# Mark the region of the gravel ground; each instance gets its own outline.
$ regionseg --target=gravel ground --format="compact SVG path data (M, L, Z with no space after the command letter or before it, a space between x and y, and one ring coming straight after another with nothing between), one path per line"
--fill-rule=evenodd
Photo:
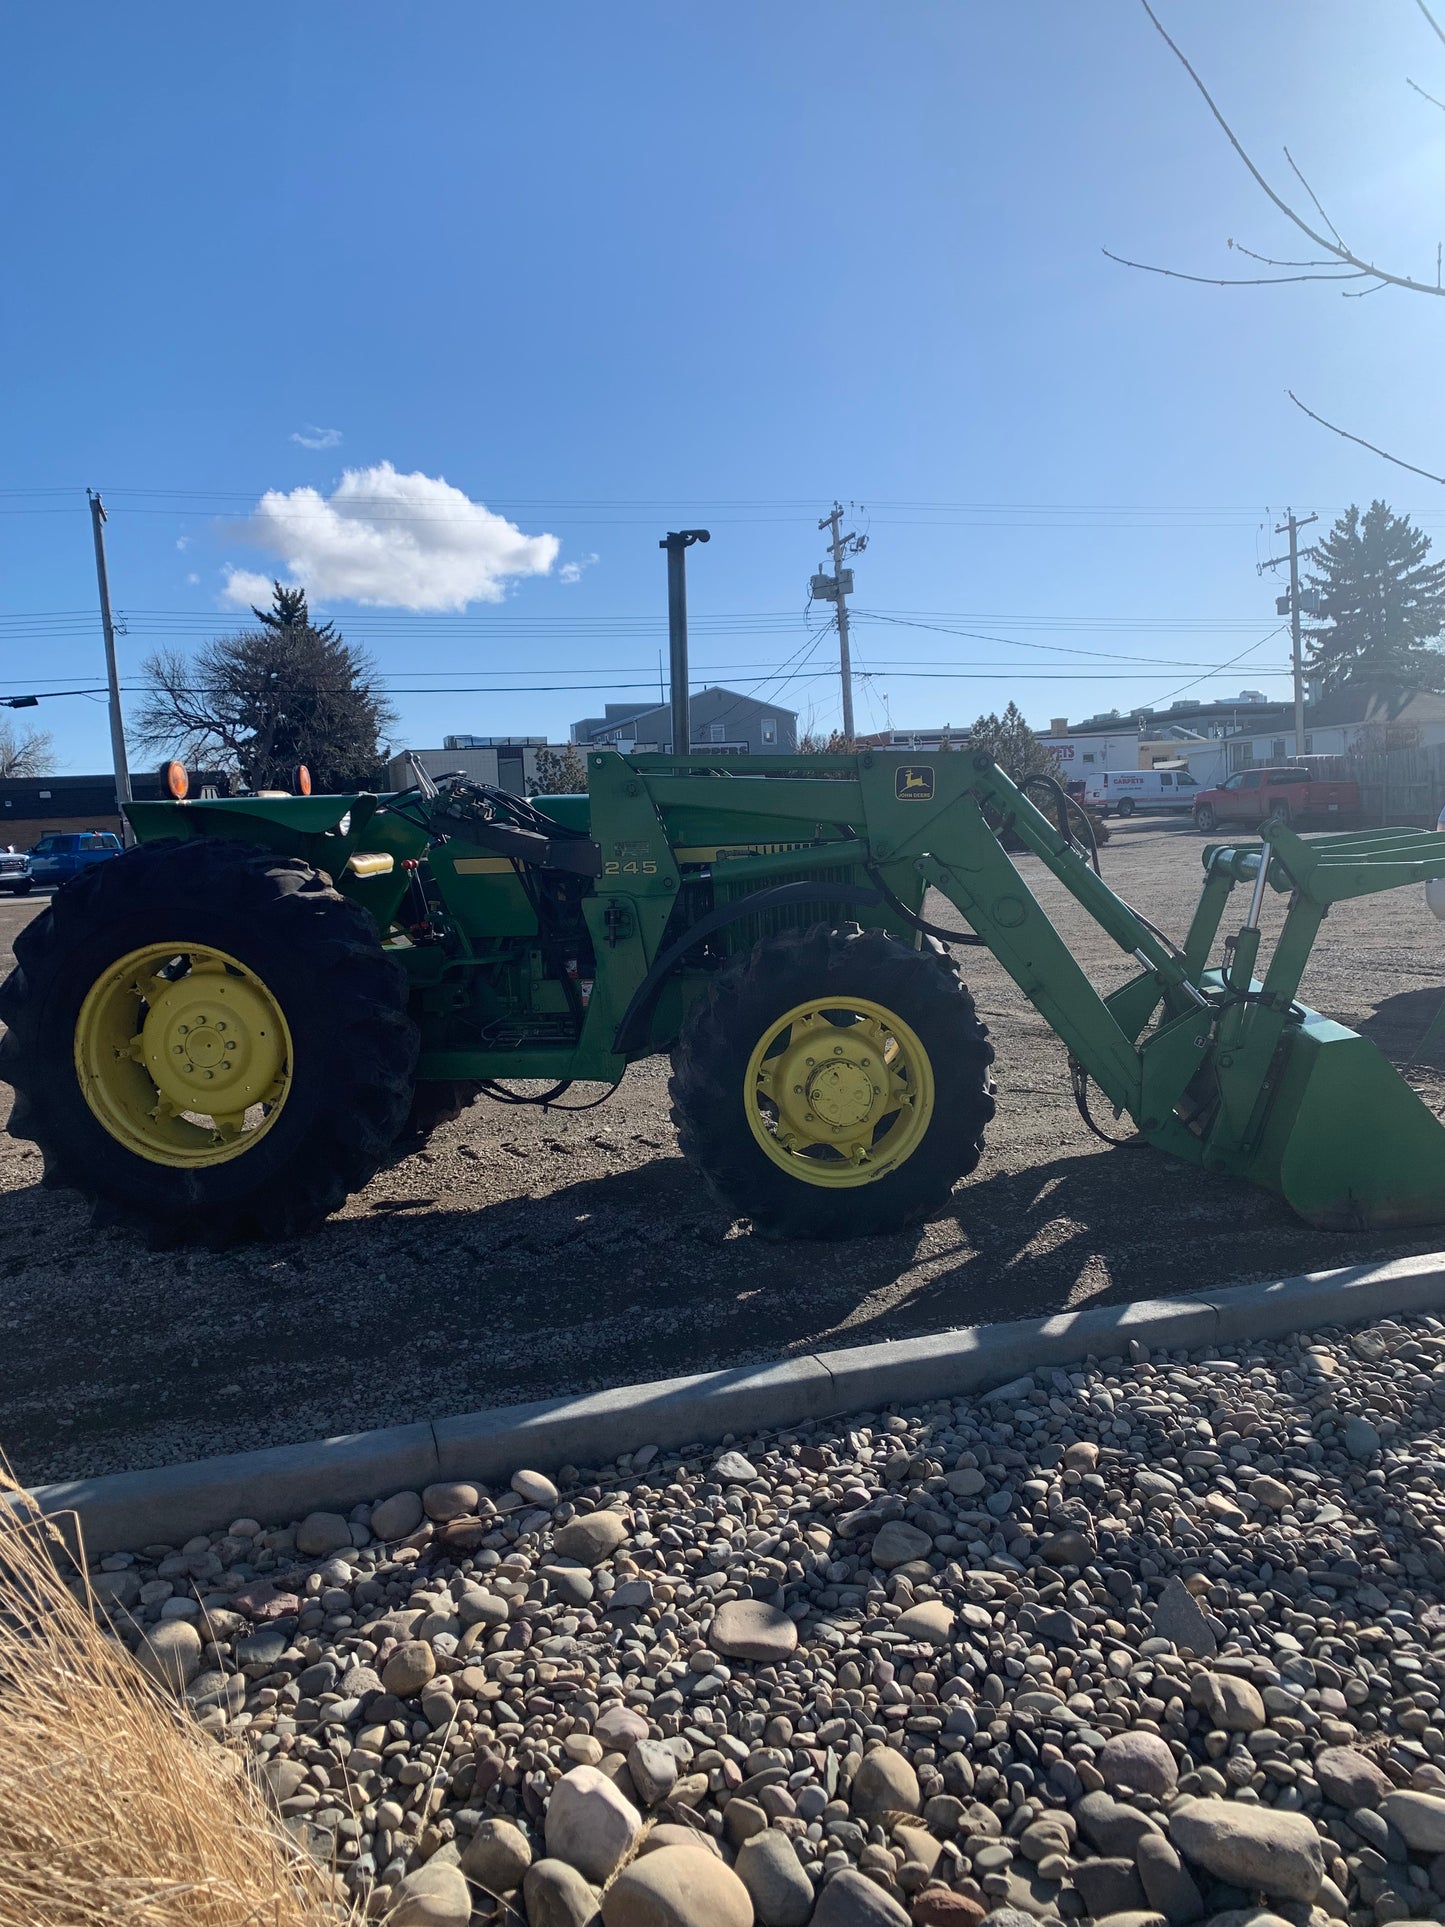
M1427 1316L1211 1354L1142 1353L1021 1379L986 1394L666 1453L647 1447L606 1466L517 1473L503 1493L452 1483L280 1527L239 1519L225 1533L103 1559L92 1581L147 1671L185 1696L208 1730L252 1753L292 1829L395 1926L489 1920L581 1927L600 1909L607 1927L929 1927L1108 1921L1111 1927L1384 1927L1407 1918L1445 1922L1445 1322Z
M4 1345L3 1442L24 1478L39 1480L138 1467L673 1374L1168 1291L1202 1289L1434 1247L1438 1233L1335 1235L1305 1228L1276 1200L1140 1149L1109 1150L1085 1133L1069 1098L1062 1047L985 952L966 952L966 969L998 1047L999 1110L980 1169L921 1231L850 1246L769 1245L728 1220L679 1158L667 1113L665 1061L637 1065L607 1107L575 1117L481 1105L379 1176L314 1238L223 1253L151 1252L129 1232L92 1232L78 1198L41 1190L33 1149L0 1135L0 1332ZM1414 889L1336 908L1326 925L1305 991L1326 1012L1363 1028L1403 1064L1441 999L1441 930ZM1113 886L1181 938L1199 890L1201 841L1185 827L1142 819L1118 827L1103 860ZM1132 969L1030 858L1019 860L1099 985L1109 988ZM0 945L40 905L0 899ZM1439 1069L1416 1074L1434 1102L1445 1102Z

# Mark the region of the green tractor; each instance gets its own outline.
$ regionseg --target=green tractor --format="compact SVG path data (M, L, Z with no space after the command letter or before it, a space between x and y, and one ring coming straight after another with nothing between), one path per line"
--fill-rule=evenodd
M684 1153L729 1208L769 1235L841 1239L895 1230L933 1213L977 1163L994 1104L990 1044L950 949L985 943L1065 1042L1081 1110L1090 1078L1146 1139L1175 1155L1270 1186L1311 1222L1342 1227L1445 1219L1445 1129L1370 1043L1293 1001L1313 938L1331 901L1445 874L1445 839L1405 829L1305 840L1274 824L1254 843L1205 850L1205 889L1185 944L1176 946L1108 888L1057 784L1040 778L1043 811L982 753L730 759L606 752L588 756L589 795L527 799L457 777L386 795L271 795L131 804L136 847L65 887L16 939L17 967L0 990L0 1073L17 1092L9 1129L44 1149L47 1179L87 1194L102 1222L133 1223L165 1242L289 1236L312 1229L389 1158L479 1095L551 1104L576 1080L615 1086L633 1059L670 1050L672 1111ZM1100 996L1003 846L1037 855L1139 968L1122 989ZM1290 909L1263 982L1254 973L1265 887L1290 892ZM1218 970L1208 960L1231 891L1252 884L1251 911ZM952 902L968 928L941 929L922 914L930 886Z

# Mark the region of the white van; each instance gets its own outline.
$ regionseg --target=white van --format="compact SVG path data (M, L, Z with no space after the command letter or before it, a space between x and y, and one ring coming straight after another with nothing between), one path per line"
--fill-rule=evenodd
M1157 769L1090 772L1085 779L1085 802L1107 815L1113 813L1122 818L1131 816L1137 811L1170 811L1191 812L1194 798L1200 786L1187 769L1170 771Z

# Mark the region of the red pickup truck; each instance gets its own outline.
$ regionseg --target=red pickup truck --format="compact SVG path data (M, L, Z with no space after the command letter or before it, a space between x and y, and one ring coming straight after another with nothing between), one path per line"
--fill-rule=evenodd
M1296 827L1306 822L1338 822L1345 818L1356 819L1361 807L1359 786L1356 782L1314 778L1306 766L1251 768L1231 776L1219 787L1200 791L1193 803L1194 827L1207 834L1221 824L1246 824L1252 831L1270 817Z

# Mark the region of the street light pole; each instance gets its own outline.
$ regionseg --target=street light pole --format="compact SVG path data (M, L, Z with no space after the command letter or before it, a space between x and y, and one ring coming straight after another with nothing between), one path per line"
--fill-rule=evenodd
M685 552L693 543L710 541L710 531L694 529L668 533L659 545L667 554L672 752L675 756L687 756L691 751Z
M122 824L123 839L128 847L134 839L125 808L132 798L120 698L113 617L111 607L103 528L107 519L99 493L87 489L91 514L109 696L109 719L117 808Z

